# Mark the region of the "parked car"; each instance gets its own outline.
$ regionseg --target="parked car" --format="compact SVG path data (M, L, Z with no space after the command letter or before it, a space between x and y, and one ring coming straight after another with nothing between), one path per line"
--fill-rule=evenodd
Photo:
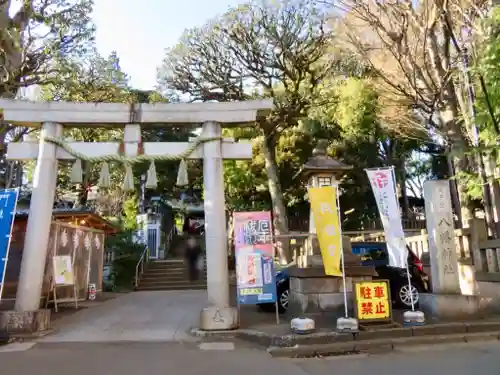
M287 270L292 264L289 265L276 270L276 275L277 297L278 307L279 313L285 313L288 309L289 295L290 291L289 276ZM262 310L267 311L275 311L275 304L271 303L267 303L265 304L260 304L259 306Z
M386 243L378 242L356 242L351 244L353 253L361 256L361 264L367 266L374 266L377 274L376 278L389 280L390 286L391 296L396 307L411 308L411 299L409 283L406 269L389 266L389 260ZM407 246L408 254L408 260L411 284L411 292L413 296L413 301L416 306L419 301L420 293L425 293L429 290L428 277L423 269L423 264L416 254Z
M389 266L389 260L386 243L380 242L352 242L352 252L361 256L361 265L375 267L376 273L375 279L389 279L391 296L396 307L407 308L411 308L411 302L410 289L406 269ZM420 294L429 291L428 278L423 269L423 264L416 254L408 247L408 261L410 266L411 292L413 295L413 301L416 306L419 301ZM289 265L276 271L276 276L278 307L280 313L286 312L288 308L289 290L289 278L288 271ZM274 304L261 304L260 307L265 311L274 311Z

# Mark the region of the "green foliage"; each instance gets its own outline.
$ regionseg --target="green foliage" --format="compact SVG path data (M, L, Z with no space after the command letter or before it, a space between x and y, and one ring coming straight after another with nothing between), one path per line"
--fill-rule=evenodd
M484 146L496 146L500 140L500 135L498 132L498 124L500 121L500 43L498 37L500 34L500 9L496 6L492 11L487 27L490 27L490 33L486 39L481 45L479 51L479 56L475 68L476 73L484 80L484 87L478 82L476 90L477 94L477 110L477 123L479 127L481 140ZM489 108L494 112L490 113ZM494 128L495 122L497 129ZM488 105L489 100L490 108Z
M110 277L115 290L128 290L132 289L135 278L136 267L140 257L144 250L144 245L138 244L133 241L133 231L127 230L116 234L107 236L105 245L106 251L112 251L115 257L112 266L112 271Z
M133 230L137 229L137 225L138 203L138 199L136 195L133 195L123 202L123 208L124 216L123 221L123 225L126 230Z

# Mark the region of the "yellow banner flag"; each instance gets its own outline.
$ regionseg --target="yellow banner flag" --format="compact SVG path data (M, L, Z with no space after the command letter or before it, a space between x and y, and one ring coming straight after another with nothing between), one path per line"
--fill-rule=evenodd
M337 202L337 187L331 186L313 187L308 189L308 194L317 234L318 240L320 247L325 270L325 274L333 276L342 276L342 271L340 266L342 246L342 239Z

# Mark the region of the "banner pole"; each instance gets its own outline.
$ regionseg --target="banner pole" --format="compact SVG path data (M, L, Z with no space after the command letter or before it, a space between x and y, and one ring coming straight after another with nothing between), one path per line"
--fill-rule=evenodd
M415 306L413 296L413 295L410 272L410 266L408 260L408 255L409 257L408 250L407 252L406 250L407 255L406 260L406 264L407 278L409 291L412 310L413 311L415 311ZM394 192L396 196L396 200L399 214L400 216L400 220L402 220L402 215L401 208L399 200L397 196L396 186L397 180L396 182L395 167L391 165L391 172L393 180ZM406 247L406 241L405 244L405 249L407 250ZM406 187L401 187L404 188Z
M348 318L347 292L346 287L346 282L345 267L342 235L341 216L340 211L339 190L338 185L335 186L336 192L336 199L337 211L339 226L340 245L341 261L342 272L343 290L344 304L344 308L345 318Z

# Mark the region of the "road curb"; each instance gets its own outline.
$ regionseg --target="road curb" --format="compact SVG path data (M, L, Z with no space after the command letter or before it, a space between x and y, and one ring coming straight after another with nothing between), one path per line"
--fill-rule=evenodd
M496 322L449 323L428 325L415 327L405 327L364 331L355 334L345 333L338 333L334 331L313 333L305 335L290 334L280 335L271 334L263 331L248 329L238 329L230 331L205 331L195 328L190 331L191 335L201 338L223 338L227 339L236 338L251 342L265 348L271 355L279 357L289 357L338 355L360 353L378 353L396 350L401 347L409 346L454 343L464 343L491 340L500 340L500 321Z
M320 356L334 356L350 354L375 354L384 353L406 348L410 346L431 345L454 343L469 343L494 340L500 340L500 331L488 332L465 334L433 335L419 336L415 336L404 338L394 338L367 340L360 340L351 342L308 345L297 345L293 347L278 347L272 346L267 349L268 353L273 357L288 358L313 357Z

